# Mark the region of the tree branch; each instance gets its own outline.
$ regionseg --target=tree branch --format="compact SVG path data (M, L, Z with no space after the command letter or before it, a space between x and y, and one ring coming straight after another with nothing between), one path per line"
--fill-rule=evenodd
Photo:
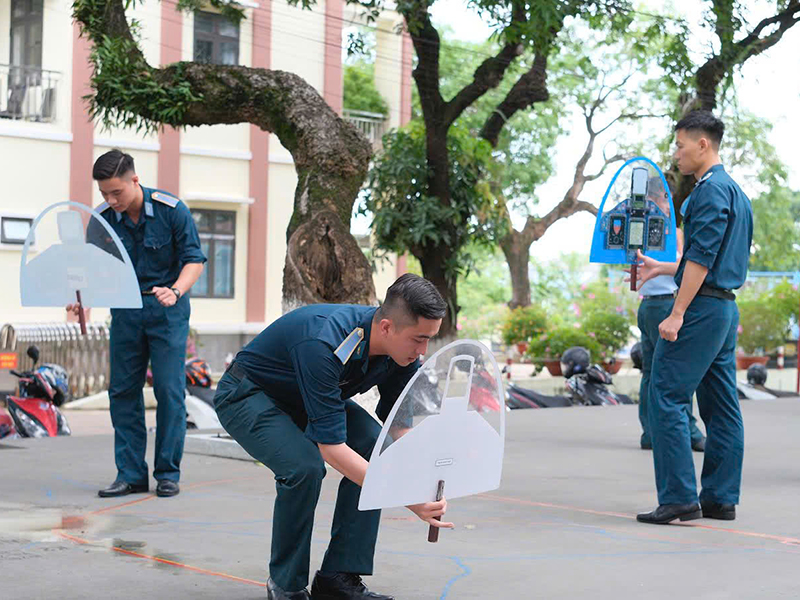
M417 86L424 118L427 125L442 120L442 111L444 107L444 102L440 90L440 36L431 22L427 2L416 2L411 4L409 10L402 12L408 27L418 60L417 65L412 74Z
M463 111L489 90L497 87L502 80L508 67L523 52L524 48L522 44L510 43L504 46L497 56L486 59L475 71L473 81L462 89L444 106L444 121L448 127L461 115Z
M500 133L506 122L511 119L516 112L526 108L537 102L546 101L549 97L546 81L547 55L542 53L537 53L530 69L524 74L520 78L511 89L505 98L489 116L480 132L480 136L490 142L493 147L497 145Z
M346 299L367 303L375 299L369 264L349 231L353 204L366 176L372 151L369 141L352 126L340 119L315 89L300 77L292 73L265 69L180 62L156 69L146 62L127 21L123 0L74 0L73 16L81 25L81 34L92 42L92 94L88 97L91 115L106 123L152 129L165 125L177 127L248 122L277 135L282 145L291 152L298 177L292 216L287 231L287 276L284 280L284 303Z
M785 31L795 25L800 19L800 0L792 0L783 11L769 18L764 19L756 26L752 32L736 44L741 49L749 49L752 45L756 44L760 47L753 52L749 52L742 62L748 58L765 50L779 41ZM762 31L767 27L777 23L781 23L777 31L764 38L760 38Z

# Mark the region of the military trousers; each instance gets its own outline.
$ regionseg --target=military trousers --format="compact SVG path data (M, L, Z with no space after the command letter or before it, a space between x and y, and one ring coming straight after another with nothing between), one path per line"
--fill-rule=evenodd
M649 420L647 412L653 355L656 344L660 338L659 329L660 323L670 315L674 301L671 297L659 297L651 298L645 297L640 304L637 315L638 326L641 333L642 365L642 374L639 391L639 418L642 429L640 442L643 447L652 445L649 429ZM695 443L703 439L704 435L697 425L696 419L693 413L693 403L691 399L688 408L688 416L691 442Z
M692 394L696 390L700 415L706 427L706 442L701 479L700 500L736 505L739 501L744 447L744 431L736 384L735 356L738 322L738 310L734 301L697 295L687 310L675 343L659 339L655 347L649 393L648 412L659 504L686 504L698 501L698 496L688 422L688 410Z
M142 309L112 309L110 340L110 379L109 392L111 417L115 433L115 457L119 480L134 484L148 484L148 468L145 458L147 435L145 420L143 391L148 363L152 366L154 392L157 401L154 478L179 482L186 427L185 386L185 364L186 346L189 329L190 305L188 296L181 297L175 305L168 307L161 305L154 295L144 295Z
M317 445L304 435L305 417L303 411L287 409L287 402L279 403L243 374L234 374L235 369L229 369L219 381L215 398L215 407L221 423L227 432L253 457L274 472L276 492L272 521L272 540L269 567L270 576L279 587L289 592L303 590L309 582L310 551L315 512L326 468ZM358 511L360 486L343 477L339 485L333 519L330 542L321 566L322 571L371 575L373 570L373 560L380 519L380 510ZM368 460L381 429L380 424L352 400L345 400L345 405L348 446ZM298 407L302 405L300 399L292 399Z

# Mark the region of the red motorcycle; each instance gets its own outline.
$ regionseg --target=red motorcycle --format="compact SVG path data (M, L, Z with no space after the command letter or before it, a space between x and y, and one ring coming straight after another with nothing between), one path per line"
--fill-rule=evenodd
M34 361L31 370L22 372L11 371L19 380L19 396L8 395L6 399L7 413L0 412L0 437L54 437L60 435L70 435L71 431L65 417L58 407L69 399L68 375L62 366L51 364L46 364L36 367L39 357L39 349L35 346L30 346L27 350L27 355Z

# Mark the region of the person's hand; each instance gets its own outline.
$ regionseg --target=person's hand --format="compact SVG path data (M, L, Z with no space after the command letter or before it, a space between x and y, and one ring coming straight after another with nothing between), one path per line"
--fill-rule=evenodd
M70 304L66 306L66 310L67 312L72 314L77 317L79 316L80 310L80 305L78 304Z
M419 517L423 521L433 526L441 528L454 528L454 523L440 521L438 518L445 514L447 506L447 501L443 498L441 501L437 501L412 505L406 507Z
M171 288L165 287L153 287L152 290L160 304L164 306L169 307L175 305L177 301L177 297Z
M641 285L660 274L660 262L650 257L643 255L641 251L637 249L637 282L636 289L640 289ZM626 271L629 275L625 280L626 283L631 281L630 273L631 269L626 269Z
M673 342L677 340L679 330L680 330L683 324L683 316L672 314L668 318L661 322L659 326L659 334L665 341Z

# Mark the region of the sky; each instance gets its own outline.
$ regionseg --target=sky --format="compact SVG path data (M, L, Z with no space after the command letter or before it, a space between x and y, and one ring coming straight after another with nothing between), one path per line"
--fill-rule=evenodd
M775 47L763 55L749 60L742 71L741 83L738 88L740 102L743 107L770 119L774 126L769 138L789 168L791 187L800 190L800 160L795 141L800 131L800 56L800 24L787 33ZM587 137L582 117L576 115L571 125L566 128L573 133L561 137L556 150L556 172L540 190L537 214L543 214L558 203L573 180L575 162L585 146ZM594 224L594 217L587 213L580 213L556 223L530 248L535 260L547 262L557 259L562 253L575 252L588 253ZM487 38L491 32L477 14L467 8L464 0L438 0L431 10L435 22L448 24L453 30L454 37L470 41L479 41ZM672 0L676 12L692 22L700 23L706 3L695 0ZM615 169L609 168L603 178L586 186L581 199L598 205ZM641 10L658 11L663 3L651 0L640 3ZM767 10L769 2L754 2ZM754 21L768 15L753 15ZM699 41L695 50L703 50ZM594 172L591 162L587 172ZM755 190L744 189L752 195Z

